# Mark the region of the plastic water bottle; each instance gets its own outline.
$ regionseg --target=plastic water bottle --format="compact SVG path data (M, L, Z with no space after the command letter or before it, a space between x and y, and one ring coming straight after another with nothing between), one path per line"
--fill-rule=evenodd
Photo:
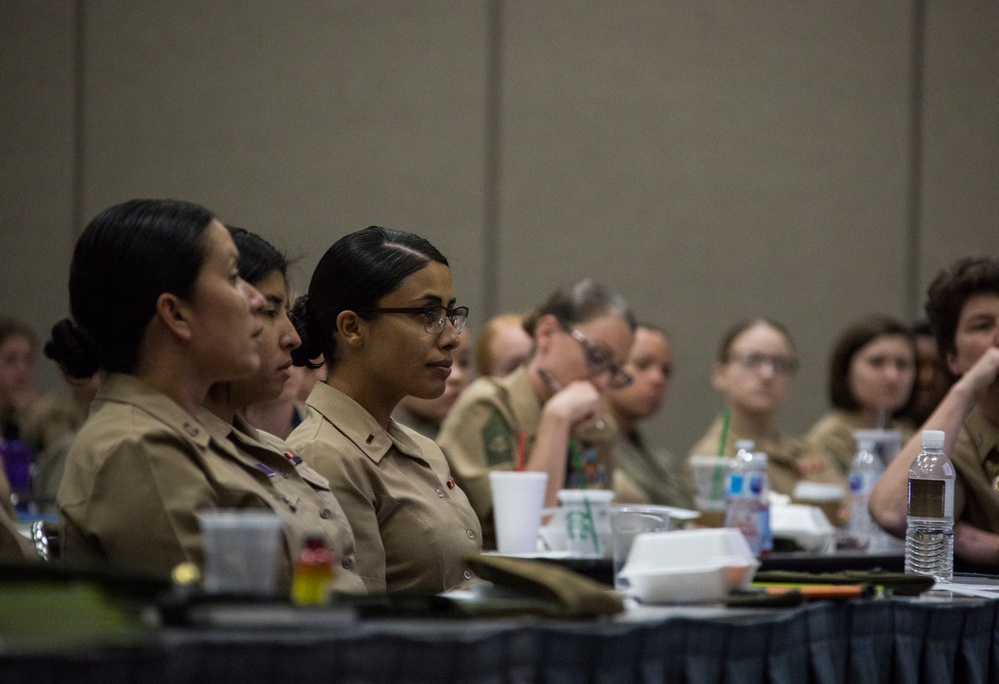
M0 439L0 456L11 490L11 499L17 513L22 515L31 513L31 470L33 458L30 447L24 442L12 436L8 438Z
M767 471L767 458L765 454L752 452L752 443L744 444L740 442L737 446L738 450L736 455L730 462L726 480L726 513L725 526L739 529L756 555L771 551L773 546L770 526Z
M845 548L879 550L883 533L870 516L868 508L868 499L875 483L882 473L882 469L875 439L859 430L855 435L858 447L849 472L848 479L850 502L850 518L844 534Z
M944 431L924 430L922 434L922 450L910 466L908 475L909 489L905 555L905 572L932 576L937 582L950 582L953 577L953 517L955 472L952 464L943 452Z

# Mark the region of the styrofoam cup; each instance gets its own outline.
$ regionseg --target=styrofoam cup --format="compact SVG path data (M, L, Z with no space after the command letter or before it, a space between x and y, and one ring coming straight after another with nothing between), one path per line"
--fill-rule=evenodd
M244 594L268 596L275 594L277 560L280 545L282 524L279 517L272 512L263 510L226 509L199 512L198 518L202 533L205 563L203 572L204 588L209 593Z
M493 511L497 542L497 548L500 553L531 553L536 551L539 530L547 483L547 473L541 472L507 471L494 471L489 474L493 503Z

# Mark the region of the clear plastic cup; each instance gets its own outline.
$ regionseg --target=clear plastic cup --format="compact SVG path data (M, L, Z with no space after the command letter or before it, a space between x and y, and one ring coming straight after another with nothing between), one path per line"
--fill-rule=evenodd
M614 586L617 591L626 591L630 586L627 580L619 574L627 559L636 536L643 533L664 532L670 529L670 513L658 507L645 507L637 506L616 506L611 509L610 516L612 535Z
M237 510L220 509L198 513L198 518L202 533L205 562L203 572L204 587L206 592L215 593L270 596L275 594L277 561L282 539L280 518L274 512L259 510Z

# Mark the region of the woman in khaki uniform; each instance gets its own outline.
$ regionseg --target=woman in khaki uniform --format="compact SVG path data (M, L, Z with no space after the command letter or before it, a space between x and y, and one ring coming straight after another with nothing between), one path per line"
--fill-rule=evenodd
M886 316L872 316L859 321L845 330L834 346L830 363L829 395L833 410L819 419L805 437L820 446L833 458L844 475L848 473L857 450L854 431L879 427L900 432L903 444L913 434L914 426L905 416L911 410L916 374L916 352L914 336L904 323Z
M203 550L197 515L200 510L219 508L274 508L275 497L271 479L257 467L259 461L238 451L230 441L215 439L196 417L211 384L250 375L261 366L257 339L263 328L254 314L264 305L260 293L238 276L237 251L227 229L202 207L179 201L135 200L108 208L89 223L76 245L70 275L70 301L73 318L58 322L44 351L71 377L85 378L102 369L105 375L90 414L71 447L58 497L63 552L66 558L100 560L131 570L166 575L180 562L203 563ZM289 589L292 558L286 554L279 561L281 589Z
M525 328L534 340L534 351L526 363L507 377L480 377L463 393L442 426L438 441L453 467L459 483L466 490L491 544L493 521L489 473L493 470L514 470L520 441L524 444L524 470L547 472L546 506L555 506L558 489L585 487L611 488L613 469L612 444L617 432L601 394L610 386L624 387L631 378L621 369L633 340L635 321L623 299L591 280L585 280L557 291L525 320Z
M303 343L293 354L299 366L322 355L328 369L328 378L314 387L308 401L311 412L289 437L289 442L306 462L327 478L352 527L356 542L357 570L369 590L440 592L460 585L473 576L461 559L481 549L481 529L464 493L456 485L438 445L390 419L392 412L404 395L432 398L443 393L468 310L455 306L450 270L444 256L422 237L373 226L341 238L322 257L312 277L308 294L297 301L293 311Z
M777 323L763 318L735 325L724 337L712 374L712 384L724 397L730 419L725 442L721 446L722 418L716 418L705 435L690 451L688 455L735 455L735 443L740 440L753 440L756 450L768 454L768 482L772 490L790 496L800 480L843 485L844 481L834 463L820 448L801 439L782 434L777 426L777 414L787 395L797 364L794 345L787 330Z
M940 403L920 429L943 430L945 435L944 452L950 457L956 471L953 509L954 521L954 556L993 572L999 565L999 257L962 257L939 273L928 288L925 309L935 332L942 361L956 380ZM921 436L917 433L908 441L877 482L871 494L869 506L873 518L885 529L900 538L905 535L908 501L908 469L921 448Z
M325 539L337 565L333 589L346 592L364 592L364 585L356 571L353 534L341 507L331 492L328 480L316 472L291 450L290 446L275 436L259 431L245 419L247 406L278 397L291 377L291 350L300 345L300 339L289 317L286 258L262 238L242 229L229 227L230 232L239 252L238 268L241 277L260 291L266 301L259 315L263 328L258 340L261 358L260 369L252 377L213 385L198 417L216 439L231 442L241 454L254 460L257 469L268 474L274 509L285 523L285 541L292 559L298 557L308 536L317 535Z

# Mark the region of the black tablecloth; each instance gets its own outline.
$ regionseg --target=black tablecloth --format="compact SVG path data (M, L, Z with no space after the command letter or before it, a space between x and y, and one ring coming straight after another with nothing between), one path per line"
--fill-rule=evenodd
M51 682L147 682L154 684L205 682L272 682L276 684L308 684L315 682L680 682L686 684L780 682L848 683L885 682L941 684L999 682L999 634L996 629L999 601L958 600L949 602L895 599L813 604L786 610L729 610L721 608L640 609L613 620L572 622L532 619L367 621L326 629L165 629L152 644L138 648L26 654L0 653L0 681Z

